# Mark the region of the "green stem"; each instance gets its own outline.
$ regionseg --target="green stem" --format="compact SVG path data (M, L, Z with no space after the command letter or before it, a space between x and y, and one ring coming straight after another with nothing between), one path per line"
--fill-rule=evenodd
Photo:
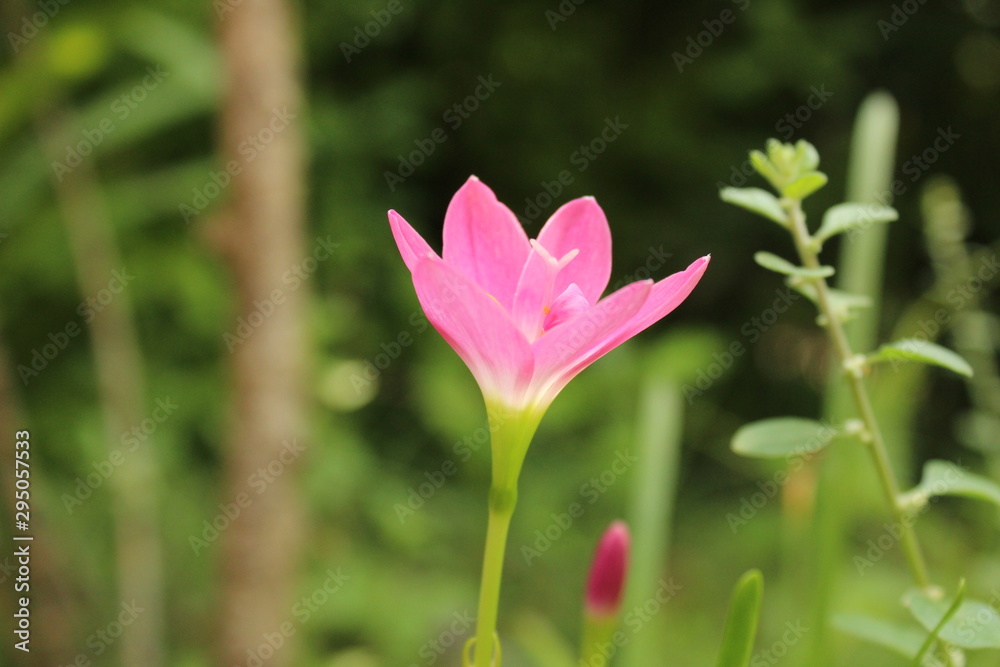
M617 648L612 641L619 626L619 621L617 613L609 616L599 617L585 615L584 622L584 630L581 645L579 664L589 667L606 667Z
M479 605L477 619L477 632L474 647L474 667L490 667L493 662L495 636L502 574L508 531L516 500L516 491L509 491L493 487L490 492L490 508L481 582Z
M927 590L932 584L923 555L912 526L912 520L898 502L900 491L884 440L873 411L871 400L861 374L852 366L855 355L852 350L839 315L832 306L829 289L825 279L815 279L817 302L845 373L852 396L867 435L865 439L883 492L901 532L901 541L911 573L917 585ZM805 267L815 269L821 266L805 222L800 200L792 200L787 205L791 230L799 256Z

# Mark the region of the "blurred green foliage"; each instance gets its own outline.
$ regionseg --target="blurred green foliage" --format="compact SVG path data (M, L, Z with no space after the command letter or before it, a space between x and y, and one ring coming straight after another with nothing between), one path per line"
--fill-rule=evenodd
M897 175L907 187L894 201L902 219L891 227L883 327L890 324L934 282L920 231L919 195L925 173L949 173L963 188L974 245L989 246L999 237L995 158L1000 148L1000 4L993 0L922 4L897 30L885 32L898 6L888 2L531 3L403 3L385 26L370 27L389 5L376 2L298 3L307 112L310 241L328 237L340 247L309 279L312 394L311 441L298 472L310 530L299 583L308 596L338 567L350 578L331 599L300 620L298 666L457 665L463 636L441 656L430 642L448 631L455 613L475 610L489 470L482 402L468 370L424 320L386 224L385 210L395 208L429 239L437 239L448 198L473 172L522 218L531 236L560 202L594 194L608 214L615 241L613 282L633 279L654 253L670 254L657 279L710 252L712 268L690 299L664 322L591 368L565 390L544 420L524 467L519 508L512 526L501 612L506 664L527 664L526 647L546 616L554 631L575 639L585 572L593 545L606 524L626 511L634 470L589 502L584 486L634 443L641 379L654 362L698 390L687 405L670 560L660 565L684 587L643 630L661 634L672 665L708 665L715 657L730 589L742 571L758 566L769 580L757 649L766 650L800 617L801 563L782 562L782 503L775 498L735 535L726 520L775 468L730 454L728 438L743 422L776 414L816 415L825 375L824 343L809 307L794 307L771 326L753 322L776 298L777 281L753 264L753 251L786 247L782 232L718 201L719 186L744 184L746 152L770 137L807 138L818 147L832 184L815 196L817 211L841 200L848 140L856 107L867 91L884 86L903 110ZM217 555L211 547L195 557L189 541L228 499L220 496L220 453L229 402L225 334L235 327L234 293L227 270L208 242L226 190L187 222L180 205L195 206L220 168L214 145L221 76L211 3L178 0L150 3L94 0L64 4L24 45L10 40L45 3L9 2L0 11L7 43L0 61L0 319L21 416L35 443L37 509L60 542L65 631L77 646L116 613L111 506L106 485L70 514L63 500L118 443L103 442L89 335L72 259L53 189L59 171L42 152L40 134L58 129L57 142L94 168L126 269L148 387L147 406L168 397L179 405L143 445L155 448L165 559L168 665L209 665ZM921 521L930 556L944 575L968 574L971 582L995 581L1000 571L995 513L944 499ZM960 447L952 423L969 405L961 380L933 370L918 394L899 391L899 401L923 404L909 424L917 462L932 456L979 466L985 454ZM845 561L842 596L854 611L893 613L907 577L895 552L863 577ZM530 564L521 555L568 505L583 498L588 511ZM16 370L73 321L83 330L25 384ZM895 664L892 658L839 635L838 664ZM847 553L863 553L885 519L876 515L853 526ZM398 510L451 461L455 472L410 514ZM924 169L920 157L945 127L959 136ZM385 176L418 161L402 183ZM995 313L996 299L986 293L979 307ZM691 59L678 72L676 52ZM6 640L3 662L15 659Z

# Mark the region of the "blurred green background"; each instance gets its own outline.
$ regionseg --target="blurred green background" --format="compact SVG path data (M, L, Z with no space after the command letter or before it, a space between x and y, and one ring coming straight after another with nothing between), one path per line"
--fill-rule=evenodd
M996 156L1000 143L1000 2L985 0L917 3L760 1L678 3L430 2L296 2L305 102L298 122L308 151L306 257L323 238L337 247L307 275L308 442L293 471L305 532L286 615L296 631L267 663L340 667L456 665L471 628L453 616L475 612L489 473L482 401L470 373L424 319L386 223L385 210L395 208L437 247L448 199L471 173L485 181L534 234L559 203L594 194L609 217L615 244L612 282L633 280L652 255L669 255L652 275L660 279L710 252L713 264L695 292L674 314L584 373L563 392L544 420L526 461L509 546L500 627L506 665L541 664L560 636L575 646L583 584L593 546L609 521L627 514L642 466L632 467L596 495L585 484L608 470L619 453L637 447L663 405L642 403L664 386L684 410L675 508L655 525L672 544L654 568L682 588L640 627L651 656L629 656L632 664L712 665L731 586L746 568L761 567L768 582L758 651L780 644L787 623L808 622L809 565L802 557L810 504L787 490L735 532L727 519L778 467L738 458L727 449L731 433L746 421L780 414L818 415L827 368L826 346L809 307L801 302L760 332L750 323L774 302L781 281L752 262L756 249L792 255L781 229L718 201L719 186L743 184L746 153L771 137L811 140L832 183L809 201L813 214L843 199L849 139L857 107L867 93L883 88L897 98L901 115L896 174L906 184L890 234L881 322L882 340L905 313L948 302L926 246L921 196L935 176L950 175L963 194L970 252L993 252L1000 232ZM215 542L197 551L191 542L226 502L224 442L232 403L227 335L238 323L233 278L211 242L212 225L231 192L198 203L220 166L218 118L224 79L215 28L240 2L5 2L0 12L6 44L0 55L0 307L7 426L31 429L35 525L40 543L33 563L36 653L20 655L5 634L2 663L120 665L121 640L92 640L120 615L116 492L148 499L163 560L144 563L162 574L162 665L212 665L222 560ZM102 316L78 280L59 178L46 142L67 162L76 146L119 253L145 380L143 415L166 414L136 446L152 469L139 471L131 454L77 507L64 500L120 446L104 436L91 323ZM909 487L927 457L954 459L983 474L999 473L989 409L970 420L970 391L946 372L923 371L878 393L912 451L900 473ZM930 560L949 590L964 572L975 594L986 599L1000 577L995 511L963 502L940 501L919 522ZM896 601L909 583L898 552L860 576L853 562L883 530L883 509L862 494L844 539L838 610L882 610L903 620ZM834 632L831 665L904 665L897 657ZM587 511L531 562L523 554L571 503L583 501ZM758 657L766 664L805 664L804 640ZM399 510L444 468L455 471L413 513ZM22 371L61 331L67 344L35 375ZM963 309L995 313L994 276ZM914 160L950 129L957 137L924 168ZM333 573L345 578L334 594L315 597ZM598 156L580 152L604 132L607 143ZM13 605L12 574L4 569L5 610ZM996 664L996 652L973 657L970 665ZM997 320L986 318L991 360ZM27 26L40 11L49 18L32 32ZM850 483L871 483L866 468ZM726 356L736 341L746 352Z

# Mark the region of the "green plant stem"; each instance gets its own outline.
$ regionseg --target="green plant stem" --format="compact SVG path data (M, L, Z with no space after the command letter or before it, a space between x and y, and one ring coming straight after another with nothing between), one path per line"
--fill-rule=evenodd
M925 641L919 649L912 662L913 667L921 667L923 658L934 644L940 634L947 623L958 611L964 598L966 585L965 579L962 579L959 584L958 590L951 604L932 631L928 635ZM951 658L950 653L946 647L945 652L946 658L951 665Z
M482 573L477 621L477 631L474 649L474 667L489 667L493 662L495 636L502 574L508 531L516 500L509 492L505 493L494 487L490 493L490 509Z
M866 429L864 440L871 455L880 484L895 520L900 526L902 546L914 580L919 587L926 589L932 585L925 561L910 520L898 500L900 491L884 440L875 417L870 398L862 376L851 366L855 356L852 350L839 315L832 306L828 286L825 279L812 279L816 288L817 302L847 379L858 414ZM800 201L792 200L787 203L791 232L800 258L806 268L818 269L820 264L806 225Z
M619 619L617 613L609 616L597 617L585 615L584 622L584 629L581 644L579 664L597 667L606 667L616 648L612 640L619 627ZM610 649L610 654L607 647L615 647Z

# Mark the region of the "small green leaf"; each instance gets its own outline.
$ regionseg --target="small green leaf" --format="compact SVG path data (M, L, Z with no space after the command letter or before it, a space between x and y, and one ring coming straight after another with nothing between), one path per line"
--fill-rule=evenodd
M782 188L782 194L787 198L800 200L807 197L827 184L828 178L823 172L813 171L799 176L796 180Z
M873 224L890 222L898 219L898 213L891 207L872 204L843 203L832 207L825 212L821 226L813 238L820 243L836 235L852 229L863 229Z
M735 587L732 595L721 648L716 667L746 667L751 657L756 635L763 592L763 576L759 570L750 570L741 577Z
M834 427L809 419L790 417L761 420L745 425L736 431L731 441L731 449L741 455L759 458L781 458L812 453L820 450L827 445L838 432Z
M814 171L818 167L820 160L818 152L814 146L803 138L795 143L796 159L800 169L804 172Z
M939 634L940 639L959 647L970 649L1000 648L1000 616L989 604L977 600L965 599L940 629ZM933 599L921 590L911 590L904 599L904 603L909 609L914 618L929 631L934 631L944 616L948 613L952 600L946 599Z
M760 188L741 188L727 187L720 190L720 197L723 201L736 205L781 224L783 226L787 225L787 215L776 197L770 193Z
M788 261L778 256L768 252L760 251L754 254L754 261L762 267L783 275L796 276L807 278L823 278L831 276L836 272L832 266L822 266L816 269L811 269L795 265Z
M992 480L969 472L954 463L940 460L930 460L925 465L920 483L901 497L901 503L922 506L932 497L941 496L958 496L987 501L1000 506L1000 486Z
M781 177L776 168L762 151L756 150L752 150L749 155L751 163L756 171L767 180L773 184L777 181L780 181Z
M943 629L947 623L958 611L965 595L966 585L964 577L960 581L957 593L947 610L927 637L920 649L913 659L912 667L921 667L923 658L934 644Z
M951 370L964 376L971 377L973 373L971 366L960 356L956 353L939 345L919 339L903 339L884 345L869 357L870 362L894 361L913 361L942 367Z
M924 639L925 634L917 628L862 614L839 614L833 618L833 625L843 632L857 638L888 649L900 655L910 658L918 652Z

